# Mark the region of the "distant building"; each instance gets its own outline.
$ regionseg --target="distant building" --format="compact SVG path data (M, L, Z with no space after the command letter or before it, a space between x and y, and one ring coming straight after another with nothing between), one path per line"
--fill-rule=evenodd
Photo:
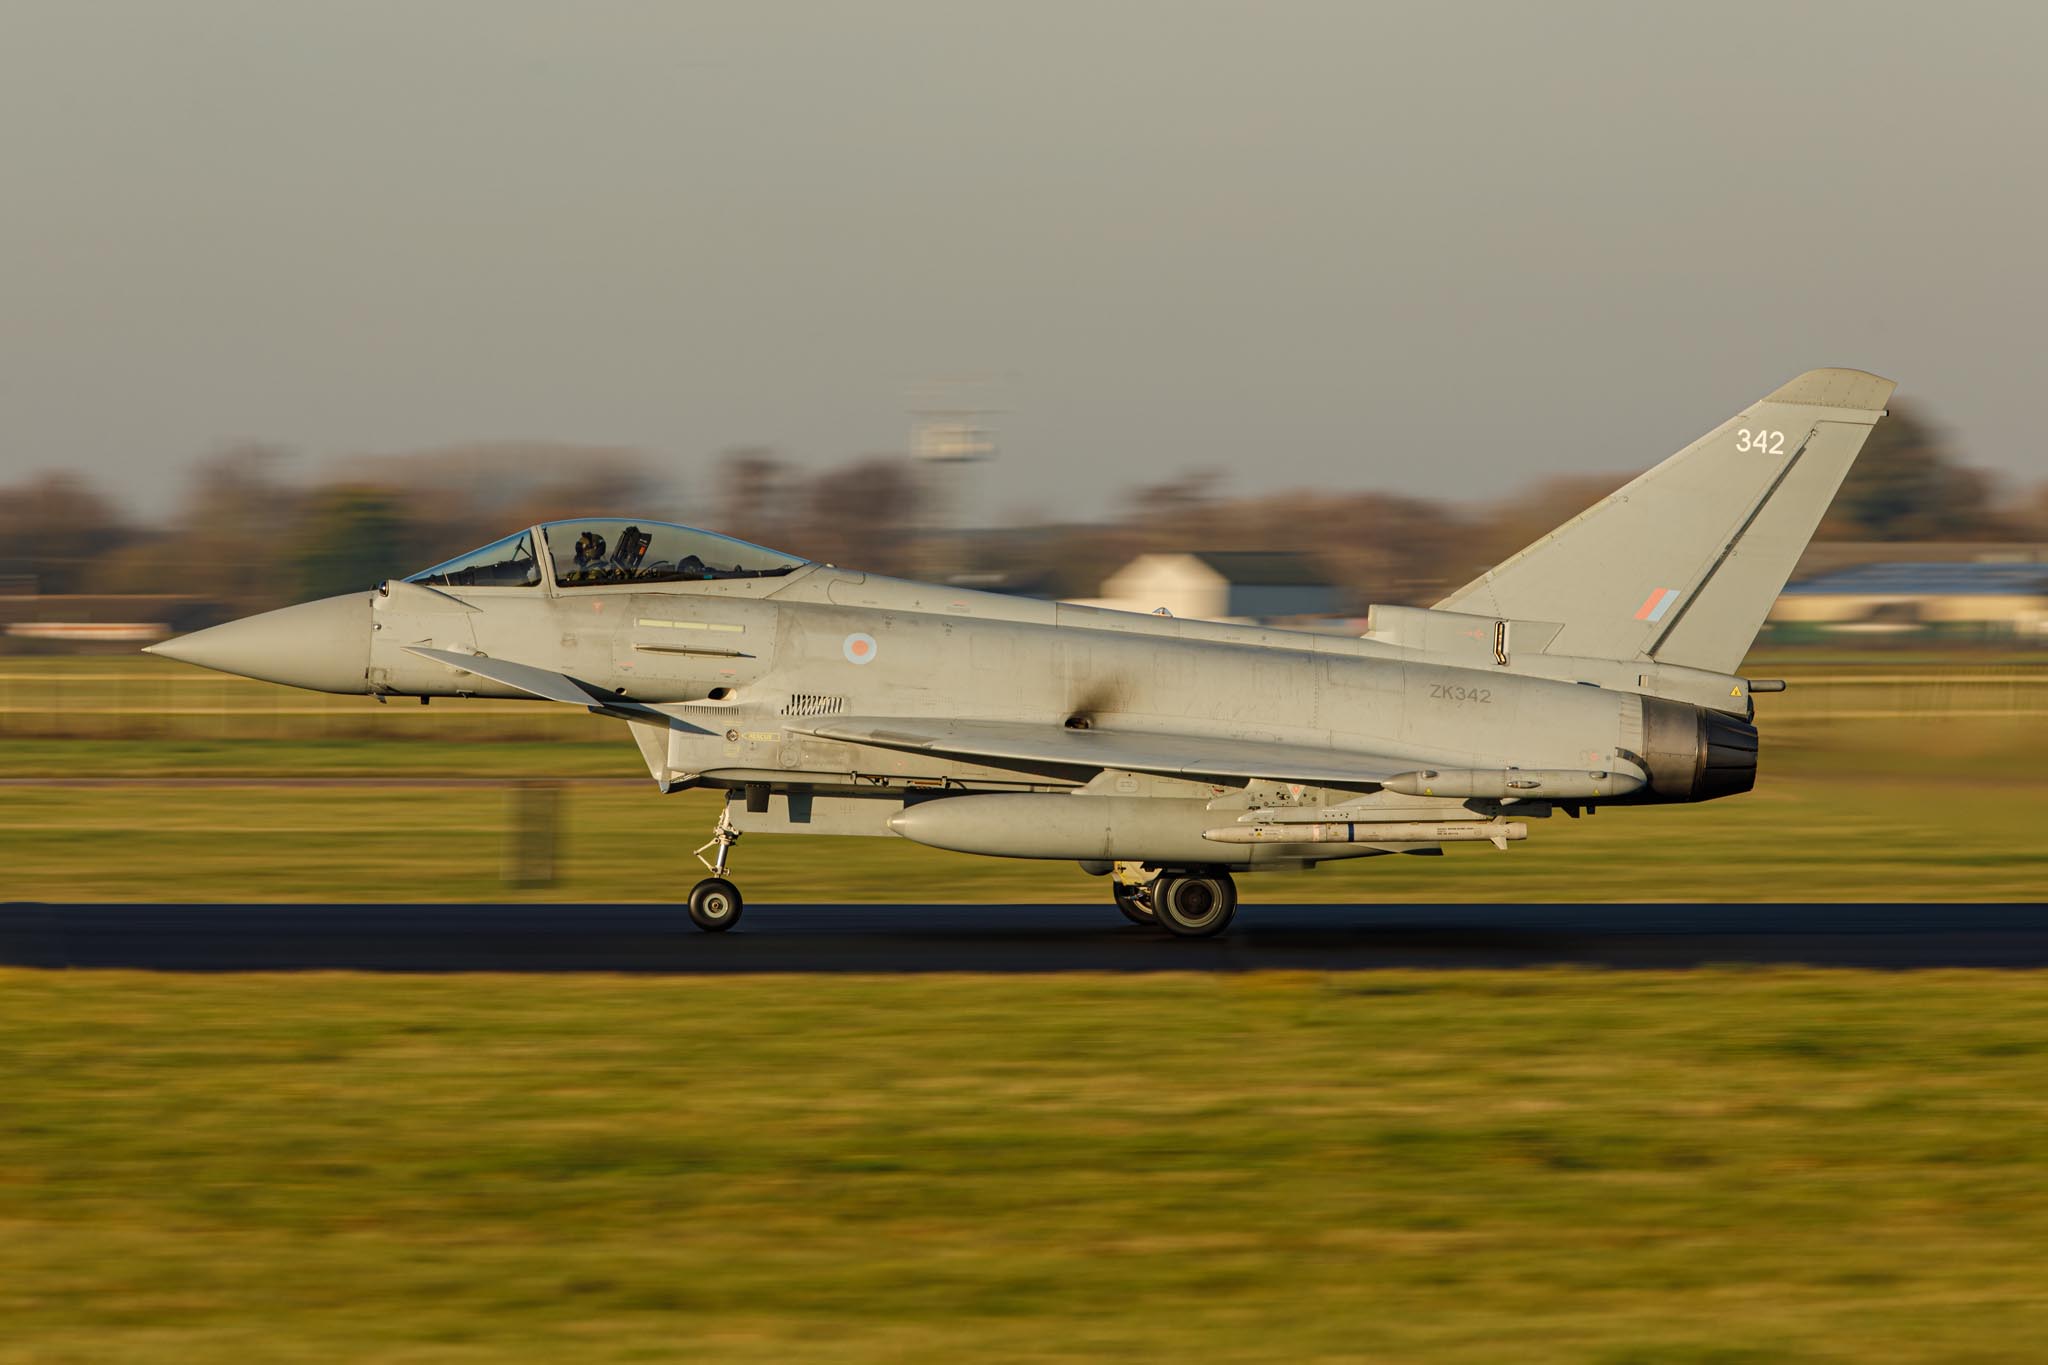
M1343 610L1342 594L1303 556L1290 552L1213 552L1143 553L1104 580L1100 597L1086 600L1087 605L1137 612L1165 611L1176 617L1221 621L1264 621L1330 615Z
M1768 617L1779 638L1807 631L1883 634L1932 633L2040 640L2048 638L2048 562L1913 562L1866 563L1790 583Z

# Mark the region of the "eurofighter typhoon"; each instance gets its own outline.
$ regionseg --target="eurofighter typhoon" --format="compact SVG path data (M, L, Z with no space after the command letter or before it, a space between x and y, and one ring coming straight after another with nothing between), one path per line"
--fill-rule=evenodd
M152 647L151 653L309 690L378 696L523 698L584 709L626 723L660 792L713 787L726 795L687 909L702 930L729 930L743 914L729 855L744 833L872 835L982 855L1070 861L1103 876L1124 915L1181 936L1216 935L1233 919L1236 873L1303 868L1322 859L1440 852L1447 842L1485 841L1503 850L1538 822L1604 807L1706 801L1750 791L1758 771L1752 695L1784 686L1737 672L1765 616L1892 393L1893 382L1851 369L1803 374L1432 607L1373 606L1362 638L1176 619L964 591L821 564L689 527L618 516L548 522L381 587L248 617Z

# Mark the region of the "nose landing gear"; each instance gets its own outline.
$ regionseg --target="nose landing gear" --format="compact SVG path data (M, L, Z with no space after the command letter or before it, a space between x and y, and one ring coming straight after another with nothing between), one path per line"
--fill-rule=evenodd
M689 893L687 908L692 922L701 930L708 932L724 932L738 922L743 912L744 902L739 890L726 876L730 849L741 838L741 832L732 824L729 811L722 809L711 840L694 851L696 856L713 875L699 881ZM715 848L714 857L706 859L704 853Z

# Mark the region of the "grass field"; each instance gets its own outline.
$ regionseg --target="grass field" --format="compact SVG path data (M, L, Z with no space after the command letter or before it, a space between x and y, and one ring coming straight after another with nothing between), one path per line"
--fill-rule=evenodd
M0 740L0 770L25 784L0 787L0 900L677 900L701 872L691 854L715 819L716 798L706 792L659 797L616 723L584 718L580 741ZM1920 724L1845 720L1812 732L1767 730L1763 775L1756 793L1697 807L1606 811L1593 818L1534 822L1530 839L1502 854L1484 846L1452 846L1444 858L1375 858L1244 879L1247 901L1481 900L2048 899L2048 724L2020 718L1931 717ZM948 854L895 840L755 837L740 845L735 865L752 900L1102 900L1105 886L1067 863L1023 863ZM512 889L503 879L511 844L520 838L507 788L515 780L549 776L573 779L562 791L559 874L551 885ZM141 778L114 789L40 784L49 777ZM350 778L347 786L287 785L305 778ZM244 784L218 787L157 780L196 778ZM419 786L420 779L465 779L452 786Z
M648 787L571 787L565 792L560 873L553 885L514 889L502 879L514 828L506 793L492 788L147 788L114 790L42 789L0 791L5 900L448 900L677 901L702 871L691 855L715 819L715 799L701 792L662 800ZM1484 846L1453 847L1444 858L1377 858L1242 879L1248 914L1264 901L1477 900L2035 900L2048 898L2048 845L2039 836L2044 794L2038 785L1988 790L1907 780L1785 779L1752 796L1707 807L1606 812L1593 819L1544 821L1504 855ZM735 856L742 886L751 900L1107 901L1106 886L1069 863L1016 862L945 853L897 840L758 837L743 841Z
M2048 1345L2048 975L1724 969L1672 974L1577 971L1017 977L193 976L0 970L0 1362L637 1360L818 1361L1140 1359L1701 1362L2042 1359ZM716 808L707 793L658 797L617 725L539 708L380 707L238 684L169 683L159 670L71 682L42 660L0 707L0 899L677 900ZM2048 727L2033 714L2044 689L1988 660L1938 677L1860 672L1765 700L1761 787L1734 801L1537 822L1527 844L1244 878L1248 918L1261 900L2048 899ZM1070 866L967 858L893 841L753 838L737 854L751 899L1105 900L1104 885ZM563 778L560 879L539 889L504 884L513 781ZM154 717L158 693L196 700Z
M864 979L207 977L0 973L0 1361L485 1360L1425 1359L1459 1361L2020 1360L2048 1351L2048 981L2032 974L1749 972Z

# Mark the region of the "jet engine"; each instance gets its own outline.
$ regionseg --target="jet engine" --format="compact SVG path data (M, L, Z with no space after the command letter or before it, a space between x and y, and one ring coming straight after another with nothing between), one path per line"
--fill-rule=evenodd
M1643 765L1649 775L1649 787L1631 799L1654 802L1698 802L1749 791L1755 784L1759 744L1756 726L1735 717L1685 703L1644 696L1642 703L1644 738Z

